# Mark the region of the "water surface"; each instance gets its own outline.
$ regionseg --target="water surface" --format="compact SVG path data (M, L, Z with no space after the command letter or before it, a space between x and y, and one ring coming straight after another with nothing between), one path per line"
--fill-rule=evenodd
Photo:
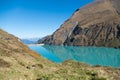
M60 63L70 59L75 60L77 61L86 63L92 65L100 65L105 66L120 67L120 49L109 48L99 47L100 48L96 47L84 47L68 46L57 46L49 45L46 45L42 46L29 46L31 49L37 52L44 57L54 62Z

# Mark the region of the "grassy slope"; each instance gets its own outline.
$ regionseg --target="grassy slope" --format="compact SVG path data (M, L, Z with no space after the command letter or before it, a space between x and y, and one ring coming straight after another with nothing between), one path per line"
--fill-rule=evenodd
M0 30L0 80L108 80L119 80L120 78L120 69L115 69L108 67L103 67L97 66L99 67L94 67L87 65L83 63L73 62L75 61L67 61L62 64L57 64L47 60L43 58L35 52L30 50L26 45L22 44L20 40L12 35L8 34L9 33L2 31L4 30Z

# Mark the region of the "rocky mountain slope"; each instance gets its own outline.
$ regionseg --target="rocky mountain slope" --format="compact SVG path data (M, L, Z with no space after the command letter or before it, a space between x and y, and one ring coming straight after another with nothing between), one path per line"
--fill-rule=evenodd
M72 17L64 22L58 30L57 30L50 36L40 43L50 44L61 45L67 45L84 46L98 46L115 47L120 47L120 0L97 0L92 3L82 8L76 10L76 11L72 16Z
M63 63L59 64L54 63L43 58L35 52L30 50L27 46L22 43L18 38L0 29L0 80L108 80L119 80L120 78L120 69L108 67L102 67L98 65L95 67L96 66L91 66L84 63L81 63L73 61L67 61Z

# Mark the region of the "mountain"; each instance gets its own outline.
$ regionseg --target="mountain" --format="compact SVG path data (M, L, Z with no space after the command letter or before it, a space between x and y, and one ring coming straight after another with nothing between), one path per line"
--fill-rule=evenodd
M76 10L74 14L60 26L61 27L57 30L50 36L43 41L41 42L47 44L62 45L66 45L83 46L97 46L114 47L120 47L120 4L120 0L97 0L90 4L89 4L82 8Z
M40 39L38 38L27 38L25 39L21 39L22 42L26 44L33 44L38 43L36 42Z
M38 38L27 38L29 39L25 38L27 39L21 39L22 42L26 44L33 44L38 43L36 42L40 39Z
M45 59L35 52L30 50L26 45L22 43L20 39L0 29L0 80L119 80L120 78L120 70L119 68L103 67L99 65L95 66L91 66L84 63L81 63L70 60L64 62L60 64L57 64L46 59Z
M21 39L22 42L26 44L35 44L35 42L33 41L31 41L27 39Z
M51 36L52 35L48 35L38 40L37 43L40 43L49 42L49 40Z

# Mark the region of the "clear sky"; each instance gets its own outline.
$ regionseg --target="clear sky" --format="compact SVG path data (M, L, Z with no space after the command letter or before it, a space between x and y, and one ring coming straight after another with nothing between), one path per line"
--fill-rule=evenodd
M39 37L43 37L47 35L52 34L55 30L59 28L61 24L73 14L75 10L93 1L94 0L0 0L0 28L1 28L6 31L20 38L30 38Z

